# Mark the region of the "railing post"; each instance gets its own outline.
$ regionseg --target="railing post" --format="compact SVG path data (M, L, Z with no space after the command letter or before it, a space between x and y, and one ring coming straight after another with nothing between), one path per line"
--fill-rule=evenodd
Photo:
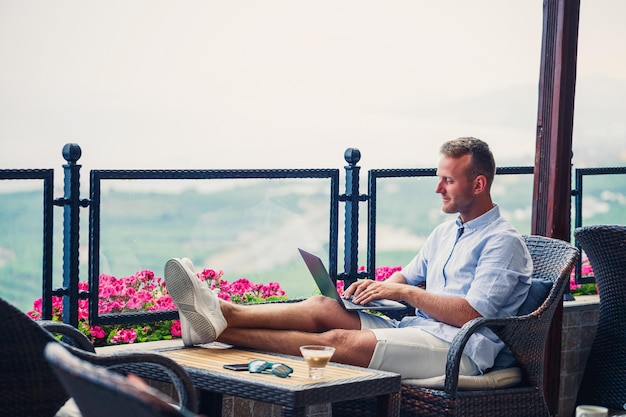
M80 225L79 208L88 205L88 200L80 200L80 170L81 166L76 163L81 155L81 149L78 144L71 143L64 146L62 152L64 158L68 163L64 165L64 197L55 201L55 205L64 207L63 226L63 287L61 291L63 297L63 322L78 327L78 308L79 292L78 288L79 278L79 247Z
M360 168L356 165L359 161L361 157L360 151L355 148L348 148L344 154L344 158L349 165L345 166L346 176L346 195L340 196L340 200L345 201L345 227L344 250L344 272L340 275L344 281L345 288L358 279L358 240L359 218L359 202L367 198L367 196L359 196L359 178Z

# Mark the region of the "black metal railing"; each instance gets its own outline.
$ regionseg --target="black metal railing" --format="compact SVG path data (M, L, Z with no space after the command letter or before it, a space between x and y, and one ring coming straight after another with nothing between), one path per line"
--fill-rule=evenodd
M78 299L90 299L90 323L98 324L138 323L172 319L178 317L175 311L166 312L98 315L99 264L101 205L101 184L108 180L173 180L256 179L299 179L314 178L330 180L329 201L329 272L334 279L341 279L348 285L358 279L375 275L376 257L378 181L385 178L436 177L436 169L373 169L368 172L368 194L359 194L360 174L360 152L353 148L347 149L344 155L347 165L345 169L345 193L339 194L339 169L280 169L258 170L92 170L90 177L90 199L80 199L80 166L77 162L82 154L78 144L67 144L63 149L63 156L67 162L64 167L64 197L53 200L53 170L0 170L0 179L43 179L43 203L43 261L42 272L43 318L50 319L52 315L52 296L64 296L63 321L76 326L78 322ZM63 228L63 287L52 289L52 237L53 233L52 210L53 205L64 207ZM80 209L89 207L89 290L81 292L78 288L79 278L78 265L79 261ZM603 175L626 174L626 167L576 169L576 184L571 193L575 199L575 227L582 226L583 177L589 175ZM361 203L367 203L367 253L366 270L358 272L359 208ZM343 257L344 264L343 271L338 271L339 223L339 202L345 205L344 225L345 229ZM532 175L534 170L532 166L516 167L499 167L496 175Z
M602 168L581 168L575 169L574 175L575 181L575 186L572 191L572 195L574 199L574 229L583 226L583 181L585 177L593 176L620 175L626 175L626 167L604 167ZM582 263L582 257L579 257L575 271L576 277L576 282L580 284L596 282L595 281L594 277L581 277ZM580 245L576 242L574 243L580 250Z
M53 213L54 169L0 169L0 180L42 180L43 202L43 227L42 234L43 238L42 267L42 313L44 317L51 318L52 314L53 278L53 255Z
M267 170L97 170L91 171L90 228L89 247L90 251L89 270L89 293L94 295L90 300L90 322L96 324L139 323L149 321L169 320L178 317L178 313L171 311L161 311L148 313L99 315L97 297L99 287L100 241L100 218L101 186L103 181L108 180L197 180L252 179L307 179L314 178L330 180L330 202L329 213L330 219L329 242L329 273L333 276L337 276L338 230L338 213L339 201L343 196L339 196L339 169L269 169Z

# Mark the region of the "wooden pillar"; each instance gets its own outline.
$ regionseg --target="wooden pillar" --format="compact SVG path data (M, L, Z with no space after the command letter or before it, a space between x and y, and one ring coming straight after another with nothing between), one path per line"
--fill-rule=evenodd
M572 139L576 69L580 0L544 0L542 51L540 71L538 112L533 200L532 233L549 237L570 241L571 177ZM545 393L551 415L558 414L560 377L562 306L557 311L550 333L546 358L545 379Z

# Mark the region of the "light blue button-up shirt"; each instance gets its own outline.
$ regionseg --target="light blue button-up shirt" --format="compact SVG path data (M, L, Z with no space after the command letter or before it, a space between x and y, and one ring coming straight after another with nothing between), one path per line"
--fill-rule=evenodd
M425 282L427 291L435 294L465 298L474 309L484 317L505 317L515 315L528 294L532 269L532 262L525 243L515 228L500 215L499 207L495 205L490 211L462 225L460 219L444 223L437 227L428 238L423 248L410 263L403 268L402 273L410 285L416 285ZM464 351L482 371L492 367L495 358L504 345L489 329L483 329L471 337ZM418 327L439 338L451 342L460 329L437 321L416 308L416 316L406 317L399 323L399 327Z

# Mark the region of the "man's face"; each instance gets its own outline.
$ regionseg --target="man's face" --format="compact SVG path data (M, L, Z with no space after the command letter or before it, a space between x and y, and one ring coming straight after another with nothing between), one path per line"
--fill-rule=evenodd
M471 157L470 155L466 155L456 158L442 156L439 162L436 175L440 177L435 192L441 194L442 200L442 211L449 214L456 213L464 214L470 212L475 199L474 188L474 180L468 180L467 170Z

